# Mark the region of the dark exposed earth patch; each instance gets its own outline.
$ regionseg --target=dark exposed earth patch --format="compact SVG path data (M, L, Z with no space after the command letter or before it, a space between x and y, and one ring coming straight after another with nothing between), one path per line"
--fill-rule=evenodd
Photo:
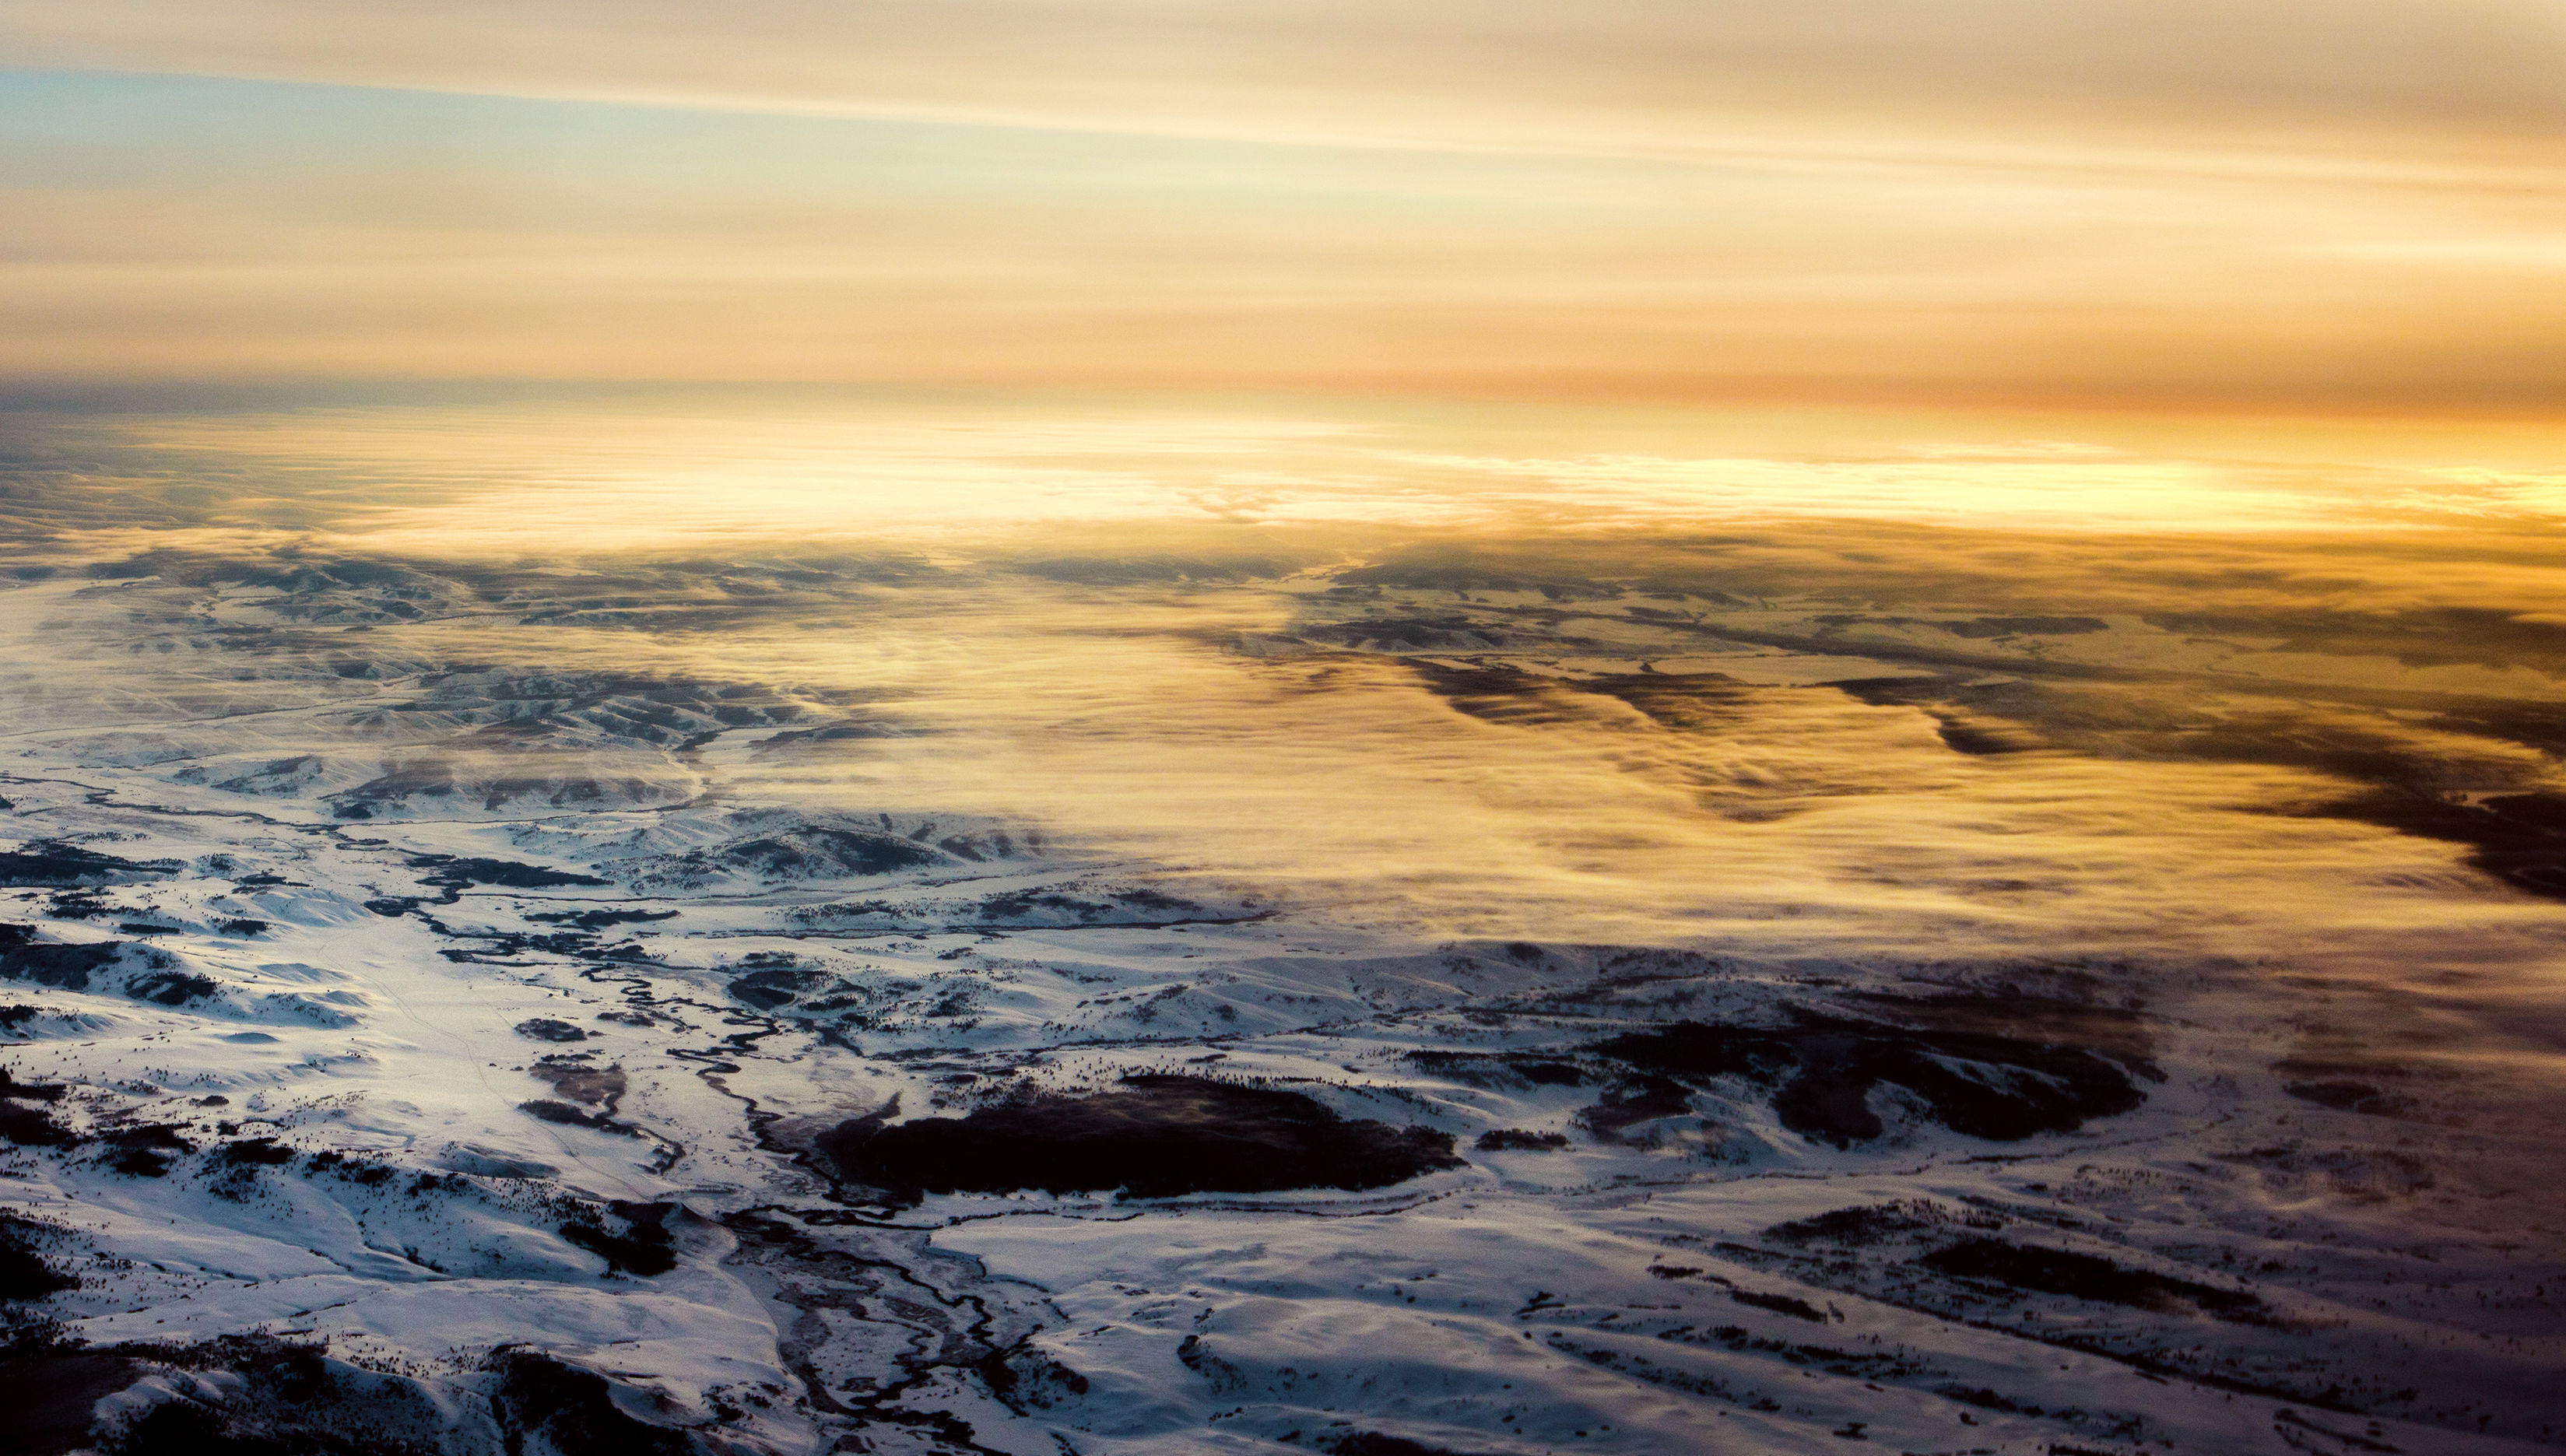
M1916 1261L1927 1269L1956 1278L1999 1284L2014 1289L2171 1313L2194 1309L2225 1319L2247 1318L2263 1309L2260 1299L2247 1292L2223 1290L2189 1281L2119 1266L2106 1259L2073 1252L2016 1245L1993 1239L1973 1239L1932 1252Z
M912 1200L923 1192L1001 1192L1028 1188L1063 1193L1120 1189L1128 1197L1165 1197L1198 1192L1267 1192L1306 1188L1368 1189L1389 1186L1431 1171L1460 1165L1448 1133L1343 1118L1306 1095L1171 1076L1128 1077L1117 1090L1085 1097L1038 1096L981 1108L960 1119L920 1119L884 1128L869 1118L845 1122L816 1141L846 1178Z
M2040 1032L2053 1031L1993 1006L1980 1010L1966 1001L1900 1003L1935 1025L1912 1029L1803 1012L1797 1026L1769 1029L1685 1023L1614 1038L1587 1049L1646 1074L1691 1083L1728 1075L1774 1089L1772 1106L1787 1129L1843 1146L1880 1137L1886 1129L1871 1100L1876 1090L1890 1086L1913 1095L1924 1116L1964 1135L2004 1141L2078 1129L2089 1119L2128 1112L2145 1102L2135 1078L2158 1074L2135 1055L2128 1025L2114 1040L2127 1063ZM2010 1017L2033 1036L1974 1029Z

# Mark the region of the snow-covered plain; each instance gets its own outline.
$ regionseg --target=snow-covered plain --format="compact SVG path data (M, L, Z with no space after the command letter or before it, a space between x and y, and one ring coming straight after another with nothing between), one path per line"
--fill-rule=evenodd
M196 563L38 579L0 595L9 713L0 747L0 1104L14 1422L29 1449L522 1452L1416 1452L2497 1453L2566 1441L2566 1265L2537 1059L2463 1042L2474 1001L2454 946L2445 995L2374 971L2462 923L2507 967L2555 934L2519 835L2416 831L2374 806L2294 818L2256 884L2329 874L2363 887L2341 955L2290 959L2288 895L2241 894L2229 936L2048 933L2018 864L1974 871L1971 938L1941 900L1858 934L1738 888L1713 934L1473 935L1306 880L1134 853L1132 841L1027 815L796 796L833 764L885 778L944 731L926 708L697 652L604 661L595 634L701 608L702 577L460 588L421 569ZM2275 693L2494 691L2520 674L2179 629L2145 618L1842 612L1826 604L1341 573L1289 575L1204 655L1234 671L1392 669L1465 731L1664 733L1698 744L1752 719L1872 736L1899 776L2071 773L2152 733L2234 731L2164 770L2316 775L2319 752L2247 751ZM1740 762L1668 771L1737 834L1781 820L1779 768ZM805 567L732 569L723 592L822 607L918 589ZM2539 751L2480 732L2450 813L2537 797ZM2479 731L2411 707L2362 730L2408 743Z

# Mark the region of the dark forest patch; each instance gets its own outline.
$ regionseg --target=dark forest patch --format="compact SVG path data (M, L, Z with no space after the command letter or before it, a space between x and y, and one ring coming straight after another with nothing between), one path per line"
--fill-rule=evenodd
M654 1277L675 1268L673 1237L664 1220L678 1205L616 1200L587 1216L568 1220L560 1229L563 1239L608 1261L610 1272Z
M1428 1075L1464 1085L1485 1088L1521 1089L1536 1086L1582 1086L1590 1080L1588 1072L1571 1063L1540 1054L1496 1054L1428 1049L1409 1052L1402 1059Z
M1602 1142L1630 1142L1629 1129L1649 1121L1691 1112L1689 1093L1683 1085L1668 1078L1644 1075L1630 1079L1606 1092L1601 1101L1580 1110L1575 1119Z
M986 897L979 903L978 912L983 921L996 922L1032 919L1046 912L1092 921L1110 913L1111 907L1104 902L1084 899L1058 892L1025 890L1000 892Z
M752 971L731 981L727 987L734 997L763 1011L771 1011L818 992L844 988L846 983L824 972L790 967L769 967Z
M192 1152L194 1145L181 1135L177 1124L153 1123L125 1127L105 1134L99 1139L109 1151L109 1165L114 1171L128 1176L158 1177L166 1175L175 1156Z
M518 1110L541 1121L559 1125L587 1127L628 1136L642 1136L640 1129L600 1112L594 1112L568 1102L552 1099L535 1099L519 1104Z
M2566 627L2492 607L2438 607L2380 613L2307 609L2258 612L2151 612L2142 619L2165 630L2211 636L2266 636L2287 633L2282 650L2358 655L2391 654L2408 664L2466 663L2502 667L2517 663L2546 668L2566 662Z
M2415 837L2471 847L2464 862L2523 891L2550 899L2566 899L2566 794L2539 792L2490 797L2473 804L2458 803L2418 792L2384 790L2325 806L2322 815L2367 823Z
M655 911L617 909L595 909L567 912L541 912L528 914L525 918L531 922L551 924L567 924L581 930L599 931L623 924L654 922L677 917L679 912L674 910Z
M1118 1090L1084 1097L1040 1096L983 1107L959 1119L924 1119L882 1128L871 1119L855 1119L818 1138L818 1146L849 1178L912 1200L922 1192L1001 1192L1030 1188L1065 1194L1119 1189L1128 1197L1166 1197L1198 1192L1268 1192L1307 1188L1374 1189L1460 1164L1448 1133L1344 1118L1303 1094L1169 1076L1127 1078Z
M2109 629L2109 623L2101 618L2076 615L2025 615L2021 616L1989 616L1966 620L1933 623L1942 629L1963 638L1984 639L2022 634L2041 635L2085 634Z
M409 1379L364 1371L329 1358L319 1349L260 1336L228 1336L192 1345L128 1343L88 1350L51 1350L30 1358L38 1377L81 1380L83 1400L62 1410L61 1430L79 1428L92 1439L46 1449L94 1448L108 1456L430 1456L441 1448L432 1434L443 1422L435 1404ZM205 1399L205 1386L143 1409L110 1415L95 1432L88 1429L95 1400L156 1369L223 1370L236 1380L217 1405Z
M781 753L813 744L902 737L909 736L907 731L895 724L867 719L857 719L816 728L791 730L772 734L754 744L753 752L762 755Z
M128 984L127 994L132 999L170 1007L182 1006L208 999L220 991L220 983L204 975L170 971L162 971L139 977Z
M1935 732L1945 746L1956 752L1972 756L1996 756L2027 751L2041 746L2037 740L2013 726L1972 720L1949 714L1935 715Z
M1034 560L1015 564L1014 571L1046 580L1092 586L1118 586L1176 583L1230 583L1287 576L1297 568L1293 562L1270 557L1200 558L1154 555L1133 557L1071 557Z
M1566 1135L1558 1132L1541 1132L1512 1128L1485 1131L1473 1143L1474 1149L1485 1152L1514 1151L1554 1151L1567 1147L1569 1140Z
M44 913L51 918L85 920L96 919L125 912L92 890L72 889L60 891L49 897Z
M0 1301L15 1302L41 1299L50 1295L80 1288L80 1280L59 1270L44 1258L41 1246L55 1231L40 1223L0 1211Z
M1548 638L1461 616L1436 616L1364 618L1345 622L1305 624L1296 628L1294 634L1306 642L1394 654L1418 651L1476 653L1547 642Z
M2560 757L2566 757L2566 713L2546 704L2525 703L2519 704L2481 705L2465 711L2446 713L2430 720L2427 726L2446 731L2497 738L2535 748Z
M550 1018L532 1018L517 1024L513 1029L519 1035L533 1040L555 1043L568 1043L590 1039L591 1033L570 1023Z
M0 1140L20 1146L71 1147L85 1140L80 1134L58 1124L40 1104L62 1100L67 1089L54 1085L17 1083L6 1069L0 1069Z
M628 1089L627 1075L620 1067L594 1068L581 1063L547 1061L527 1069L530 1076L553 1087L557 1093L573 1101L612 1108Z
M542 888L568 886L604 886L611 882L603 878L516 861L431 854L412 856L407 861L410 867L434 871L421 876L421 882L457 891L474 884L514 888Z
M1988 1230L2002 1225L2001 1217L1974 1210L1958 1213L1920 1199L1891 1203L1847 1207L1801 1219L1776 1224L1763 1231L1763 1237L1780 1243L1798 1245L1822 1244L1843 1247L1865 1247L1891 1242L1956 1224Z
M890 835L812 828L754 839L724 848L717 856L726 865L772 878L878 875L936 862L936 853L927 847Z
M1844 1000L1905 1024L1936 1031L1981 1034L2037 1043L2046 1046L2073 1046L2114 1058L2153 1081L2163 1077L2150 1060L2155 1050L2154 1020L2134 1006L2116 1006L2031 994L2007 983L1988 992L1953 991L1922 996L1853 991Z
M648 1424L626 1413L614 1399L610 1382L603 1376L532 1351L513 1349L494 1354L485 1367L497 1376L491 1404L511 1452L532 1447L527 1437L537 1437L562 1456L691 1456L699 1447L680 1432Z
M229 1167L281 1166L292 1162L297 1155L292 1148L284 1146L272 1135L237 1140L222 1145L213 1156L217 1165Z
M2103 1258L2067 1251L2011 1244L1994 1239L1973 1239L1926 1254L1916 1263L1949 1277L2003 1285L2010 1289L2172 1313L2196 1310L2224 1319L2247 1318L2262 1309L2262 1302L2249 1292L2223 1290L2190 1281L2123 1267Z
M2371 1083L2348 1079L2325 1079L2284 1083L2283 1091L2292 1097L2331 1109L2381 1116L2404 1116L2416 1111L2417 1104L2414 1099Z
M43 1101L56 1101L62 1099L67 1090L63 1086L54 1084L18 1083L8 1069L0 1067L0 1098L6 1098Z
M2004 1141L2078 1129L2089 1119L2126 1112L2144 1104L2131 1069L2083 1046L2042 1037L1969 1029L1967 1017L1931 1016L1932 1004L1924 1003L1928 1017L1943 1024L1916 1030L1805 1012L1797 1026L1769 1029L1686 1023L1617 1037L1588 1049L1647 1074L1696 1083L1725 1075L1774 1089L1772 1106L1789 1130L1844 1146L1880 1137L1886 1128L1870 1101L1874 1090L1891 1086L1912 1094L1929 1119L1964 1135Z
M0 1350L0 1408L6 1408L9 1433L16 1443L9 1448L26 1456L62 1456L89 1447L97 1401L130 1385L144 1370L137 1362L121 1354L65 1348L29 1347Z
M1728 1297L1735 1303L1823 1325L1831 1322L1827 1313L1798 1298L1785 1295L1744 1290L1731 1290Z
M2242 713L2177 711L2173 705L2068 693L2021 682L1977 688L1929 678L1846 682L1834 685L1865 703L1917 706L1934 714L1951 746L1972 752L1978 741L2030 744L2044 731L2064 742L2197 761L2259 764L2298 768L2351 781L2353 792L2304 813L2368 824L2410 836L2468 847L2467 865L2533 895L2566 900L2566 794L2530 786L2505 756L2453 754L2446 744L2420 744L2404 724L2357 717L2354 705L2334 704L2329 711ZM2496 704L2442 714L2428 725L2448 732L2522 744L2556 753L2566 749L2566 714L2544 705ZM2412 664L2428 660L2378 642L2327 637L2298 642L2292 650L2397 651ZM2266 636L2283 622L2220 618L2223 630ZM2566 630L2540 624L2536 634L2553 649ZM2482 650L2464 651L2438 660L2489 660ZM2473 778L2480 798L2451 792ZM1954 724L1969 741L1954 741ZM2163 627L2179 619L2150 618Z
M1001 892L983 898L977 911L984 922L1039 921L1055 916L1072 917L1081 922L1111 920L1115 923L1134 923L1147 916L1170 920L1219 918L1210 908L1190 900L1147 887L1102 890L1103 900L1093 900L1055 891L1022 890Z
M1331 597L1360 597L1364 588L1450 591L1454 593L1532 591L1552 602L1611 600L1624 596L1624 586L1560 570L1563 563L1528 556L1508 563L1498 551L1430 548L1398 559L1340 572L1332 579L1340 585L1329 592Z
M1408 1438L1377 1432L1354 1432L1349 1434L1322 1436L1320 1448L1332 1456L1467 1456L1467 1454L1424 1444Z
M144 1367L120 1353L30 1343L0 1350L0 1410L8 1410L8 1432L15 1443L9 1450L28 1456L63 1456L89 1447L94 1405L137 1380Z
M119 961L127 943L115 941L72 944L36 943L34 927L21 924L0 924L0 977L76 991L87 990L95 973Z
M806 825L687 852L656 862L655 871L683 882L696 882L721 874L745 874L768 880L877 876L940 862L943 856L932 847L893 834L846 830Z
M362 821L376 817L379 806L396 806L412 798L449 799L457 793L451 766L439 763L396 766L365 784L325 797L335 818Z
M119 882L173 873L182 866L175 860L134 861L55 841L29 841L14 850L0 851L0 886L75 887Z

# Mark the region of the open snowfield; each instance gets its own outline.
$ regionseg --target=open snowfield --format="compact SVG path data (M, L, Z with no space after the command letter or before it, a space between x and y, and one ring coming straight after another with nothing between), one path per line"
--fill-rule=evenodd
M703 578L495 582L421 568L163 559L0 593L9 643L0 853L1 1226L20 1438L46 1451L1341 1452L2484 1453L2543 1449L2566 1433L2553 1076L2517 987L2553 962L2555 849L2538 746L2458 714L2309 706L2324 686L2425 696L2505 676L2108 617L1861 612L1658 587L1567 592L1376 570L1218 581L1139 687L1065 648L1052 672L1087 683L1062 745L969 738L954 695L788 670L792 633L832 614L907 640L997 589L807 565L729 568L724 652L667 646ZM1274 760L1318 805L1297 864L1227 849L1298 832L1211 796L1200 741L1130 746L1149 686L1175 671L1233 673L1260 721L1337 713L1352 744L1334 766ZM1091 795L1001 814L933 756L989 763L1002 747L1161 778L1119 834ZM2479 772L2422 834L2361 796L2426 759ZM1402 850L1400 777L1483 806L1436 861ZM1534 767L1601 756L1578 818L1540 795ZM1049 568L1016 615L1111 596ZM1422 741L1423 762L1365 764L1365 736ZM2221 742L2142 758L2126 745L2181 729Z

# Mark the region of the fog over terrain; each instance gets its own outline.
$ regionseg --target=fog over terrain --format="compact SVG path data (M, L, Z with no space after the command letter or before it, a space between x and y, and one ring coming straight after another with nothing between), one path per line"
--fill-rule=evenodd
M865 389L384 389L335 395L78 390L20 400L0 474L0 1282L19 1436L53 1452L2529 1452L2566 1441L2559 1114L2566 1111L2566 486L2544 429L2430 432L2082 416Z

